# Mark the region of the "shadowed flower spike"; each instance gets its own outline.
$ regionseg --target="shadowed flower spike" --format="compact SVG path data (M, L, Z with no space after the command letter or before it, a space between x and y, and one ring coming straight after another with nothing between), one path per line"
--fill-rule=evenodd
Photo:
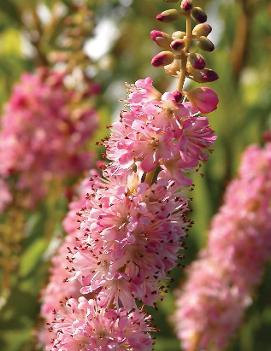
M97 115L94 109L89 107L74 107L72 102L76 100L76 91L66 88L64 82L66 75L45 69L40 69L32 74L24 74L14 89L11 97L5 109L1 124L0 139L0 175L4 179L11 175L19 176L15 188L25 192L25 206L32 206L43 197L47 190L48 182L53 178L61 178L74 175L90 167L93 158L84 149L86 142L96 129L97 125Z
M177 335L182 342L182 348L185 350L195 350L208 349L209 344L216 345L219 349L223 349L228 339L240 324L243 316L243 309L249 304L250 300L248 296L243 294L236 286L231 286L231 279L217 268L219 263L203 254L201 258L190 266L187 272L189 275L189 280L177 298L177 311L176 315Z
M265 265L270 258L271 244L271 210L270 206L271 190L271 144L269 143L262 149L256 146L249 147L244 154L240 166L238 177L230 183L225 193L224 203L212 221L207 248L202 252L198 261L194 262L188 270L188 279L183 288L178 292L177 307L175 318L177 333L185 350L208 349L211 345L219 349L224 349L228 344L232 336L240 325L246 308L251 301L256 287L259 283L262 277Z

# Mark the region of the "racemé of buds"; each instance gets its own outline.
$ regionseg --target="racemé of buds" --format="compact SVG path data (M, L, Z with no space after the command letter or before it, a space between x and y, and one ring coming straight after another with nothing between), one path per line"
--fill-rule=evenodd
M218 74L213 70L207 67L205 58L201 53L195 52L197 48L206 52L212 52L215 48L214 44L206 37L211 33L212 29L211 25L207 23L207 16L205 12L202 8L193 6L193 0L164 0L168 3L177 3L180 1L178 8L172 8L162 12L155 18L162 22L171 22L183 17L185 18L186 26L185 31L178 30L170 34L157 30L153 30L150 35L152 40L160 47L165 50L154 56L151 62L154 67L164 67L165 74L178 78L178 90L182 96L189 100L200 112L205 113L211 112L216 108L218 101L216 93L209 88L205 87L192 89L191 91L183 91L184 82L186 77L199 83L207 83L212 82L218 79ZM189 51L193 45L193 52Z

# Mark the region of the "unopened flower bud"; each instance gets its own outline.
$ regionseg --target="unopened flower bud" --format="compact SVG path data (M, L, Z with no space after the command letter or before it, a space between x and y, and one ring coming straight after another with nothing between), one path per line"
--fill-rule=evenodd
M190 11L191 10L193 6L192 4L192 0L182 0L181 5L181 9L186 12Z
M203 36L201 37L200 37L197 43L198 47L203 50L205 51L209 51L210 52L214 50L215 48L214 44L207 38Z
M175 39L177 40L173 40L170 45L170 46L174 51L178 51L182 50L185 46L185 41L182 39Z
M194 69L202 69L204 68L206 64L205 60L203 56L197 53L192 53L190 54L189 55L188 60L191 65Z
M183 39L186 35L186 33L182 31L177 31L172 34L172 39Z
M216 80L219 78L217 73L214 70L205 68L206 69L200 70L198 70L194 71L192 76L190 77L195 81L200 83L207 82L211 82Z
M171 64L167 65L164 67L165 71L166 74L172 76L176 76L180 70L181 68L180 60L174 59L174 60Z
M202 23L198 24L193 28L192 35L199 36L199 37L203 36L207 37L211 32L212 31L212 27L207 23Z
M150 34L151 39L159 46L166 49L169 49L171 41L171 40L170 36L166 33L158 30L152 30Z
M186 95L189 100L200 112L205 113L209 113L215 110L217 107L219 100L217 95L215 91L207 87L198 87L186 92Z
M163 51L154 56L151 62L151 64L155 67L165 66L171 64L174 59L174 55L172 52L168 51Z
M183 94L179 91L175 90L177 91L172 92L172 96L174 97L176 103L178 103L182 101L183 99Z
M171 9L164 11L156 16L156 19L162 22L170 22L175 21L178 17L178 13L176 9Z
M192 10L192 16L195 21L199 23L203 23L207 21L207 16L205 12L199 7L194 7Z

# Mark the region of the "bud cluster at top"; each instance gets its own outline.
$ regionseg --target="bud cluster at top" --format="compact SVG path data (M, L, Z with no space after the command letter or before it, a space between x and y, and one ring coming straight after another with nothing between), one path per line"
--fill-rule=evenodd
M171 35L159 30L153 30L151 33L151 39L164 50L154 56L151 63L155 67L164 67L166 74L179 78L178 90L182 92L185 78L189 78L200 83L212 82L218 79L217 73L213 70L206 67L206 62L204 56L196 50L211 52L215 49L214 44L208 39L208 35L212 32L212 28L207 22L207 14L199 7L194 7L191 0L183 0L178 8L171 8L157 15L156 19L161 22L172 22L184 17L186 21L186 26L185 31L176 31ZM179 1L173 0L167 0L166 2L176 3ZM188 92L187 99L191 100Z

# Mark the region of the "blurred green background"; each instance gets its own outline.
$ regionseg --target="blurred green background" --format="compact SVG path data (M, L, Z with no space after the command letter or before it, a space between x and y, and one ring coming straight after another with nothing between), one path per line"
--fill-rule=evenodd
M220 97L219 109L209 117L218 137L214 150L207 165L201 170L204 175L196 174L194 180L196 185L192 203L194 224L187 241L185 265L194 259L199 249L206 241L210 219L219 207L226 185L235 174L241 153L248 144L255 143L262 143L262 134L271 127L271 4L269 0L211 0L194 1L208 11L210 24L214 27L212 36L217 48L215 54L207 55L208 64L220 74L220 80L213 85ZM166 31L181 29L176 26L156 23L154 18L157 13L169 6L161 0L96 0L86 1L95 14L96 27L94 35L86 45L86 49L93 62L93 78L102 85L102 94L95 103L101 117L100 128L95 137L96 141L106 134L105 125L115 118L121 107L120 99L125 99L124 81L131 83L138 79L150 75L155 79L157 88L164 90L174 82L164 78L162 70L151 68L150 59L157 49L149 38L149 31L156 27ZM25 214L26 224L23 230L24 237L21 249L18 253L18 268L11 281L12 289L7 302L0 311L0 351L35 351L34 331L38 323L39 306L38 301L39 292L46 281L48 265L48 249L51 237L62 235L61 221L67 211L67 202L64 196L55 197L52 193L35 212ZM25 70L31 70L42 63L42 57L55 48L54 42L41 32L37 39L31 41L31 37L35 32L28 20L28 14L36 10L45 25L52 6L58 3L70 6L71 1L0 0L0 104L2 109L10 94L13 85ZM264 281L255 297L254 303L247 312L243 326L232 342L229 351L271 351L271 266L267 269ZM178 268L172 274L174 281L171 292L159 306L158 311L152 311L158 331L155 351L176 351L181 349L169 321L174 308L173 290L183 278L182 269ZM11 230L11 235L16 234L16 225ZM60 32L64 29L60 27L55 30ZM92 140L91 147L96 144Z

